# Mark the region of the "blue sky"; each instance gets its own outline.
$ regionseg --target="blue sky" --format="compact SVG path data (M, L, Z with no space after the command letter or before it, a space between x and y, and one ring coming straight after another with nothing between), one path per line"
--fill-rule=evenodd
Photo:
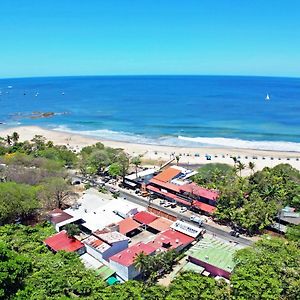
M65 75L164 74L212 74L245 75L300 76L300 0L188 0L184 1L170 0L85 0L0 0L0 77L46 76Z

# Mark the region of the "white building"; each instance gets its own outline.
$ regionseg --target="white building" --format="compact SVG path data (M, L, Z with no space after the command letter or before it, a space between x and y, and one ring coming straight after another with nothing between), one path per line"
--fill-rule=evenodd
M133 245L127 249L126 249L111 257L110 258L110 268L116 272L118 277L125 281L133 279L139 276L140 272L135 268L134 263L134 262L136 255L142 252L147 255L153 255L155 252L157 250L149 245L143 243L139 243L134 245Z
M129 238L123 235L118 232L106 232L104 233L100 231L96 231L94 234L82 241L85 244L87 253L88 253L98 260L103 262L106 261L108 262L109 258L117 253L118 253L127 248L128 248Z

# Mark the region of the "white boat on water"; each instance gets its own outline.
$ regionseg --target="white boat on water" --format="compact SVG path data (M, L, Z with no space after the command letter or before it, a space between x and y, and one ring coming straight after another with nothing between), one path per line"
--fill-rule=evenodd
M268 93L265 98L265 100L270 100L270 97Z

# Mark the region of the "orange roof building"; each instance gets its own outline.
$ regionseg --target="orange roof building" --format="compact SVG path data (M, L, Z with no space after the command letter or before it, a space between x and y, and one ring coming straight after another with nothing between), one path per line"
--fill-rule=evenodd
M147 225L152 229L153 229L158 232L161 232L166 230L170 228L170 227L173 222L165 218L161 217L158 218L149 224Z
M170 181L182 172L178 169L171 167L168 168L161 172L153 178L153 179L161 181L166 183Z
M124 235L129 235L131 236L134 232L138 231L138 228L142 225L131 218L126 218L118 223L119 227L119 232Z

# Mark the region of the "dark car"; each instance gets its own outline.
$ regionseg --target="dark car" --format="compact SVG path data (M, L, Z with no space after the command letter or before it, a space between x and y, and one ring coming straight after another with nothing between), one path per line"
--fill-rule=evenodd
M239 232L238 232L234 230L233 229L230 233L230 235L238 238L239 236Z

